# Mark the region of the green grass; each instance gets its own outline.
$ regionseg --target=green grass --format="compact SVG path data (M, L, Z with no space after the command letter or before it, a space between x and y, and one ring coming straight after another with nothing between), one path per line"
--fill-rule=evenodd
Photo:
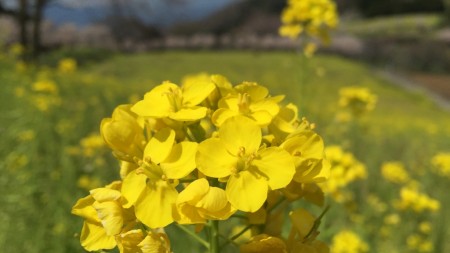
M165 80L179 83L182 77L188 74L203 72L222 74L234 84L244 81L255 81L268 87L273 95L286 94L285 101L299 105L301 114L317 124L317 132L324 137L325 143L342 145L368 167L370 180L353 188L365 190L357 194L362 214L376 216L365 203L366 193L378 194L386 200L399 195L393 188L382 185L378 171L382 162L394 160L402 161L416 178L422 183L429 194L441 200L445 205L448 200L443 185L448 182L429 173L429 159L439 151L450 151L450 120L449 113L439 108L429 99L418 93L407 92L376 75L370 67L360 63L332 56L318 56L308 62L291 53L209 52L165 52L161 53L111 56L107 60L84 65L77 73L69 75L48 74L58 84L61 104L44 113L37 110L29 100L33 95L31 85L38 77L38 71L34 68L23 74L15 73L13 61L0 58L0 81L2 88L0 95L0 132L2 136L0 170L2 174L0 178L0 223L2 227L0 234L0 248L7 252L83 252L75 235L81 231L82 220L70 214L70 209L77 199L89 193L77 186L78 177L85 175L99 179L103 185L119 178L118 165L106 149L99 149L95 153L104 160L71 154L66 150L80 146L80 140L92 133L98 133L101 118L109 117L114 107L136 97L141 98L146 91ZM379 97L376 109L357 123L344 127L335 120L339 88L350 85L368 87ZM336 204L330 212L324 226L332 232L338 230L333 224L351 226L345 217L339 222L332 221L346 215ZM22 140L18 137L26 130L32 130L37 134L33 140ZM434 219L435 225L450 218L443 209ZM359 224L357 228L368 242L372 232ZM183 252L184 240L177 237L174 247L176 252ZM375 248L397 246L401 253L404 242L396 241L397 245L371 245ZM27 92L19 98L14 95L19 86ZM433 234L433 239L439 240L438 234ZM328 241L330 233L324 233ZM26 164L21 158L26 155Z
M389 17L383 17L360 20L353 20L349 22L343 21L341 29L356 35L369 38L374 37L412 38L424 38L424 36L431 35L441 26L443 17L437 14L410 14L408 15L400 15Z

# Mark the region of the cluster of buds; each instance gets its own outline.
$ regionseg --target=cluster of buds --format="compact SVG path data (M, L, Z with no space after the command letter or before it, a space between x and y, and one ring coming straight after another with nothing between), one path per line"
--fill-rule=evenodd
M100 127L102 137L120 163L120 179L107 186L89 191L90 195L79 200L72 209L73 214L83 217L85 221L81 234L81 244L87 250L91 251L118 247L121 252L170 252L170 242L163 229L171 224L181 227L212 252L217 252L223 245L219 245L219 238L227 238L218 227L219 222L240 216L255 237L247 244L242 245L241 252L248 252L263 247L266 251L257 252L308 252L313 248L321 252L327 252L328 246L316 239L321 215L317 219L305 209L291 210L290 217L293 224L290 238L281 239L281 223L273 221L283 219L284 210L291 207L290 203L303 199L323 207L323 193L317 184L325 181L329 176L330 164L325 160L323 141L307 120L298 118L297 109L293 104L280 105L285 96L270 96L267 88L252 82L246 82L233 86L225 77L218 75L201 75L185 79L181 86L166 81L146 93L143 99L134 104L120 105L115 109L111 117L103 120ZM197 231L208 229L208 241L183 226L187 224L196 224ZM242 233L223 241L224 245L233 241Z
M279 30L280 36L287 37L294 39L302 35L304 39L313 39L318 38L322 43L326 45L330 43L330 38L329 31L337 27L339 20L336 5L332 0L289 0L288 4L281 14L282 25ZM305 44L304 49L306 55L311 56L317 48L316 43L311 40L311 41Z

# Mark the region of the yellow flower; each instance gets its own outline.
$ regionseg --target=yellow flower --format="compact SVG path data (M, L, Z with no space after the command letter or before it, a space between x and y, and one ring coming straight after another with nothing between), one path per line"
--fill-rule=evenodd
M77 67L77 63L75 59L69 58L63 58L65 59L61 59L58 63L58 71L60 71L62 73L72 73L76 71Z
M441 152L433 156L433 157L431 162L434 167L435 171L440 175L448 177L450 177L450 152Z
M223 220L227 219L236 211L227 200L225 191L217 187L210 187L206 179L202 178L194 181L185 188L178 196L173 212L173 216L178 223L182 224L205 223L206 219L213 220Z
M125 231L130 224L132 225L135 219L133 213L130 209L126 209L122 208L123 199L120 190L120 182L115 182L103 188L98 188L90 191L90 195L79 200L77 202L72 209L72 214L80 216L85 219L80 239L81 244L87 251L94 251L104 249L113 249L116 245L115 236Z
M177 121L193 121L201 119L205 117L207 113L207 107L199 106L200 103L208 97L215 87L212 82L190 83L187 86L179 87L175 84L168 82L163 83L145 94L144 99L136 103L131 109L134 112L140 116L144 117L165 118L167 117Z
M250 241L240 246L240 252L243 253L287 253L287 249L285 244L283 240L279 238L271 236L265 234L261 234L256 236L252 237Z
M355 233L349 230L342 230L333 237L332 242L331 248L331 252L336 253L361 253L366 252L369 250L369 246Z
M122 160L133 162L134 157L142 157L145 142L145 138L143 132L143 127L139 122L136 114L130 111L131 105L121 105L116 107L112 115L112 118L106 118L102 120L100 128L101 135L106 143L114 152L117 157Z
M401 184L408 182L410 179L410 177L408 173L401 162L388 162L383 164L381 169L382 175L385 179L389 181L394 183Z
M175 187L177 184L176 180L186 176L195 169L195 154L197 150L197 143L191 142L185 142L175 143L175 132L168 128L164 128L155 134L149 141L144 150L144 159L139 162L139 168L127 175L123 181L122 192L127 201L124 207L135 206L136 216L140 221L151 228L163 227L173 222L172 211L172 206L177 200L178 193Z
M116 237L117 243L120 253L170 253L170 242L165 233L160 233L149 231L145 237L142 230L132 230L121 234Z
M36 81L32 86L33 91L51 94L53 95L57 95L58 93L58 88L54 82L50 80L39 80L41 81Z
M365 113L374 110L377 100L377 96L372 93L367 87L361 87L352 86L348 87L340 88L339 93L340 93L339 106L342 108L348 109L354 116L360 116Z
M268 89L255 83L245 82L234 87L234 91L221 99L218 104L219 108L212 116L212 122L217 126L221 126L228 118L239 115L245 116L255 121L260 126L267 126L278 113L279 111L279 107L278 103L285 97L283 96L269 97Z
M266 199L269 187L273 190L285 187L291 180L295 172L295 167L292 158L288 152L278 147L260 148L262 137L261 130L252 119L240 116L229 119L223 123L219 130L218 138L211 138L200 143L196 159L198 169L207 176L217 178L229 177L227 181L226 192L228 199L234 207L242 211L255 212L262 206Z
M330 173L330 165L324 158L324 144L322 138L317 134L309 130L305 130L289 136L280 146L290 153L293 156L296 168L296 172L293 179L297 182L302 183L314 183L326 181Z
M410 209L415 212L420 213L424 211L428 211L435 212L440 209L440 202L419 191L418 189L411 187L406 186L401 188L400 193L400 200L397 200L396 207L401 210L406 210Z

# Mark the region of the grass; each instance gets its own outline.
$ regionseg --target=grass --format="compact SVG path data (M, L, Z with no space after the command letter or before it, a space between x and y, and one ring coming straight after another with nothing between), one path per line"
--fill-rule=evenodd
M344 21L340 29L355 35L368 38L378 37L409 38L423 38L424 36L431 35L439 28L442 23L442 16L437 14L410 14L406 15L398 15L390 17L389 16L362 20L353 20L349 22Z
M370 67L360 63L332 56L318 56L307 62L296 55L288 53L254 53L237 52L167 52L144 54L110 56L107 61L98 61L85 65L75 74L62 75L51 71L46 75L57 83L60 104L52 106L47 112L38 111L32 101L36 94L30 85L44 73L32 68L25 73L16 73L12 60L0 59L0 81L2 88L0 95L0 132L2 136L0 170L3 174L0 178L0 223L2 227L0 234L0 247L6 252L81 252L82 248L74 235L80 233L82 221L69 213L70 209L77 199L88 193L78 178L89 177L89 187L99 186L119 178L117 164L106 148L88 149L79 142L82 138L98 132L101 119L109 116L115 106L141 98L147 90L165 80L170 80L178 84L184 75L202 72L223 74L234 84L244 81L255 81L268 87L273 95L286 94L285 101L300 105L301 114L317 124L317 132L323 136L326 144L337 144L354 153L356 158L367 166L370 180L354 186L354 190L365 189L358 194L361 213L379 220L364 199L368 193L376 194L388 201L399 194L394 189L382 185L378 170L383 162L394 160L403 162L410 171L425 187L428 193L441 201L444 207L448 199L443 187L448 179L439 178L429 172L429 159L439 151L449 151L450 133L450 118L447 112L440 109L429 99L421 94L407 92L376 75ZM335 120L339 88L352 85L369 87L379 97L376 109L357 123L344 127ZM330 240L331 233L337 229L333 224L351 226L346 217L340 222L332 222L347 214L336 205L331 210L323 228L329 227L330 234L324 233L326 240ZM182 252L187 246L196 247L181 236L174 238L174 252ZM380 249L396 247L400 253L405 242L397 241L381 245L372 240L372 247ZM374 232L362 224L354 225L369 242ZM443 210L433 220L435 225L450 218ZM36 136L27 139L24 132L32 130ZM432 236L436 243L440 240L437 232ZM24 90L24 95L17 97L18 89ZM177 228L171 227L170 232L178 233ZM450 246L444 244L441 248L445 251ZM408 232L405 226L399 234Z

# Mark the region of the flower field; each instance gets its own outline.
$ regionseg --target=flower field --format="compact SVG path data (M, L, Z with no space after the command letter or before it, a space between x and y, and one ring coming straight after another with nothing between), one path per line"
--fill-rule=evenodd
M118 144L112 136L117 136L107 125L122 117L148 117L146 108L164 108L163 104L147 99L153 87L163 87L177 96L175 85L165 83L183 84L221 74L236 89L251 90L253 86L241 82L254 82L267 88L271 96L262 98L269 111L276 107L276 113L268 120L254 112L245 97L229 95L230 101L238 100L240 110L261 120L255 123L245 117L228 119L233 107L200 107L209 93L196 97L166 105L189 110L214 111L211 124L219 129L219 138L208 138L199 144L196 160L198 174L192 172L195 167L184 167L183 175L166 173L158 176L158 181L180 180L185 191L195 192L194 186L207 188L210 193L215 192L214 199L224 198L221 210L197 210L203 223L206 217L230 221L217 229L224 237L219 240L223 252L284 252L284 246L295 252L309 252L305 245L323 253L322 243L328 245L332 252L450 252L447 228L450 218L447 188L450 178L450 115L423 94L408 91L382 78L369 66L339 57L318 55L310 58L290 52L185 52L181 51L112 56L107 59L89 62L78 59L49 59L45 65L37 67L17 61L11 51L0 54L0 135L2 139L0 146L0 193L0 247L5 252L83 252L86 248L98 251L96 243L79 242L84 220L87 216L84 204L76 201L90 195L98 210L106 209L104 199L91 189L120 192L110 182L123 179L130 173L124 169L123 161L139 164L139 175L154 179L151 169L155 159L168 164L177 144L160 158L157 151L145 148L144 153L153 158L135 162L125 154L140 152ZM278 128L269 124L275 116L295 118L310 133L324 141L315 158L321 165L322 159L327 161L329 169L326 181L311 179L307 184L293 164L287 181L268 169L270 162L284 163L290 144L282 141L269 140L265 133L272 133L277 138ZM194 232L194 224L182 228L178 225L195 219L180 208L187 203L194 206L209 197L205 194L192 200L177 203L177 219L163 210L156 219L137 210L146 204L141 198L119 208L134 206L138 220L145 229L165 227L165 233L147 232L167 250L169 246L173 252L206 252L205 245L188 236ZM225 163L228 151L237 145L240 156L270 177L259 189L284 190L280 201L255 194L257 200L243 201L241 195L252 194L249 189L233 194L230 186L226 198L222 189L208 185L205 175L218 185L233 185L232 178L247 178L247 168L229 173L212 167L207 160L213 152L215 164ZM235 129L251 134L260 131L245 149L222 136L233 136ZM163 114L155 109L150 117L168 117L174 120L195 121L205 117L198 111L189 115ZM176 125L170 132L158 131L152 140L162 137L176 140L186 138ZM304 193L290 192L287 185L293 177L293 183L303 184ZM267 251L259 244L267 239L281 251ZM267 206L265 222L258 223L258 212L262 205ZM125 236L112 243L125 253ZM131 178L122 184L122 194L130 189ZM253 153L266 163L267 168L255 162ZM259 228L265 234L250 240ZM123 104L133 104L132 109L118 108ZM308 230L302 225L305 220L311 222ZM137 119L133 119L135 127L141 130ZM244 153L251 149L255 150L250 156ZM283 238L296 237L282 241L276 235ZM179 148L188 150L197 145L192 146ZM180 191L180 186L169 191ZM208 234L204 231L196 235Z

